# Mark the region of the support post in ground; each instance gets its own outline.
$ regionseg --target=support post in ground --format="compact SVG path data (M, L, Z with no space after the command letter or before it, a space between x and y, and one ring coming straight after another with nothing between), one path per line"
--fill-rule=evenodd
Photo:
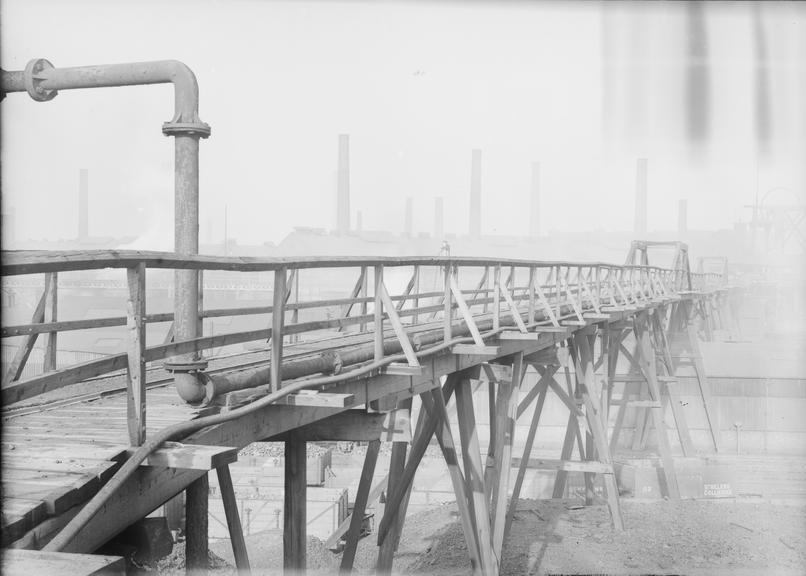
M200 571L206 572L209 566L208 553L208 504L209 486L208 477L206 473L186 488L186 539L185 543L186 551L186 570L189 576Z
M306 571L306 557L307 535L306 525L307 509L306 505L307 491L307 458L306 441L296 432L291 432L285 442L284 465L284 519L283 542L283 559L284 573L297 575Z

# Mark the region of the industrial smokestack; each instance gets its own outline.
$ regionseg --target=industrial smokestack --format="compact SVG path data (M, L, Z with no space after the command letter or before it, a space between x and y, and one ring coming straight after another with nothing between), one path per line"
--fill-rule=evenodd
M444 201L443 197L436 197L435 200L434 227L434 238L438 240L444 238Z
M637 160L636 171L635 213L634 216L634 233L637 238L641 238L646 235L647 229L647 159L641 158Z
M80 169L78 207L79 211L78 218L78 238L80 241L88 239L88 221L89 217L88 212L88 169Z
M540 165L537 161L532 163L531 180L530 209L530 220L529 228L531 237L536 238L540 236Z
M362 230L362 211L358 210L356 213L356 228L355 226L356 232L360 233Z
M681 235L685 234L687 231L687 199L680 199L678 205L678 234Z
M340 133L339 138L338 169L337 192L337 233L344 234L350 231L350 185L349 162L349 135Z
M405 216L404 231L404 235L410 239L413 235L413 200L411 197L407 197L406 200Z
M471 192L470 201L469 230L470 236L477 238L481 236L481 150L475 148L472 152Z

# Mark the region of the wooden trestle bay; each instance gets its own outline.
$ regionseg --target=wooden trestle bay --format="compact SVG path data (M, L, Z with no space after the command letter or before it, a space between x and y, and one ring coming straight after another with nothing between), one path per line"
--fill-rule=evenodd
M305 569L305 443L316 439L369 442L352 513L332 538L345 540L341 568L351 571L366 505L383 489L388 497L378 528L378 573L390 573L403 526L415 472L432 438L436 438L448 468L473 569L481 574L497 574L528 467L557 471L553 497L563 496L568 472L585 472L586 503L605 502L616 530L624 529L612 459L629 407L640 411L632 444L642 448L654 428L669 497L679 497L665 415L669 405L684 455L695 452L674 383L680 365L689 362L695 370L715 450L719 447L710 394L697 344L696 315L708 315L708 303L729 290L721 277L691 273L680 247L674 269L651 267L646 261L624 265L459 258L291 259L226 258L135 252L3 253L3 275L46 274L45 290L29 325L3 327L2 337L21 336L23 341L3 380L3 548L42 550L110 479L144 440L168 425L237 409L290 384L282 378L284 365L313 358L342 358L368 348L369 356L350 366L335 362L330 383L285 396L282 400L160 446L60 551L89 554L126 528L186 490L188 567L206 560L207 473L216 469L239 570L250 570L228 468L242 448L255 441L285 441L284 564L291 569ZM146 315L145 275L148 268L274 272L274 306L227 311L200 309L200 317L271 313L267 328L242 333L205 335L196 339L146 347L144 324L171 321L172 314ZM233 344L270 339L269 353L245 354L239 364L212 358L207 372L227 374L270 362L273 379L251 389L231 392L199 407L182 402L158 362L176 355ZM86 321L57 321L58 272L125 268L130 292L126 316ZM20 381L22 370L39 333L46 336L46 349L55 351L58 331L128 325L131 340L126 353L62 369L46 358L44 374ZM358 278L348 298L301 303L297 297L303 271L313 269L357 269ZM530 458L547 396L556 395L569 412L564 442L557 460ZM101 378L105 392L20 409L18 404L92 378ZM377 415L410 410L415 396L423 405L412 433L392 436ZM481 453L472 392L480 386L488 390L490 439L486 456ZM402 294L391 295L384 280L385 268L411 268L411 279ZM372 486L381 441L393 440L390 468L381 485ZM532 411L522 455L513 454L515 422ZM340 317L299 322L299 310L340 307ZM368 362L379 366L352 377L349 370ZM523 379L530 369L538 374L536 385L527 389ZM427 273L442 289L422 292ZM603 478L602 496L593 490L595 474ZM455 439L449 420L455 410L459 436Z

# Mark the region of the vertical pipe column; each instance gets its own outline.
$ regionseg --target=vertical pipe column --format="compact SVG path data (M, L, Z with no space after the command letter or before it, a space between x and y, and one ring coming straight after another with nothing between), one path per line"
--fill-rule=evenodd
M199 209L199 135L176 134L175 139L175 252L181 255L198 255ZM198 310L199 288L198 272L194 270L175 270L174 316L174 332L176 341L192 339L198 337ZM189 402L197 402L204 398L205 389L194 374L186 372L175 372L175 381L177 390L182 398ZM190 364L201 359L197 352L173 357L173 363Z

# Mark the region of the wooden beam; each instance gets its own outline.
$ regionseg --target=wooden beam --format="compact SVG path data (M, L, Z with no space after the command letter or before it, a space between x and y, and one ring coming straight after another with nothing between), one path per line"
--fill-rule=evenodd
M124 576L126 572L126 559L119 556L88 554L77 554L58 552L47 552L36 550L17 550L3 549L0 567L4 576L27 576L53 574L67 574L79 576L103 575L108 576Z
M475 422L470 384L467 380L459 383L456 388L457 410L467 489L471 496L473 514L475 519L476 540L479 545L481 568L482 574L498 574L498 563L493 552L492 545L488 507L485 495L484 477Z
M456 354L460 354L482 356L497 356L499 353L499 347L482 345L482 346L471 344L456 344L451 349L452 353Z
M527 466L530 461L530 456L537 429L544 405L548 389L547 382L542 376L535 388L540 391L527 436L524 448L523 456L517 464L514 458L511 464L518 465L518 471L505 523L504 532L505 540L510 531L511 526L518 503L520 494L525 476Z
M307 441L335 441L368 442L379 440L383 442L410 442L412 439L410 410L398 409L384 413L369 413L360 408L348 410L296 429L295 432ZM282 441L286 440L286 434L267 439L267 441Z
M285 459L283 551L283 561L284 573L291 575L305 572L306 568L307 535L306 520L307 481L306 477L307 463L307 449L305 439L295 438L292 432L291 438L285 442L284 461Z
M333 393L320 392L316 390L304 390L294 394L290 394L284 397L283 401L277 403L293 406L331 407L334 408L346 408L355 405L355 397L353 394Z
M637 355L638 365L641 369L647 381L650 399L660 402L660 392L656 379L655 355L649 337L647 312L640 312L635 321L635 332L637 340ZM670 498L679 500L680 496L675 470L668 439L666 427L662 413L656 409L649 409L657 434L659 449Z
M208 551L208 502L209 488L208 477L206 473L187 486L186 493L185 551L186 557L186 573L191 576L200 572L206 572L209 566Z
M454 275L451 275L449 280L451 292L457 303L458 307L476 345L479 346L484 346L484 342L474 320L473 315L470 310L464 299L456 279Z
M173 442L167 442L150 454L142 464L146 466L161 467L168 468L210 471L237 461L238 453L238 448L231 447L184 444Z
M523 353L518 353L514 355L513 366L513 376L509 390L505 397L506 402L502 407L502 422L499 428L501 434L497 439L498 445L496 453L496 461L498 465L497 480L494 484L492 494L493 500L491 521L493 550L497 558L501 558L501 552L503 544L506 521L507 500L512 456L512 448L514 437L518 403L518 395L525 371L523 361ZM502 400L499 395L499 402Z
M380 440L373 440L368 444L357 492L353 508L352 517L346 539L346 546L342 556L339 572L349 574L352 570L363 521L380 446Z
M129 437L129 441L132 446L141 446L145 440L146 432L146 365L145 358L146 336L144 319L146 310L146 288L145 265L141 263L136 267L127 269L127 284L128 288L127 307L127 329L128 333L127 354L127 421Z
M53 323L57 322L58 294L58 272L48 273L50 277L50 287L48 301L46 308L44 321ZM43 368L45 372L55 371L57 368L57 340L58 334L55 330L48 333L45 345Z
M271 326L272 332L270 373L270 383L272 392L279 390L282 385L282 378L283 332L285 320L286 269L277 269L274 274L273 301L272 322Z
M394 554L397 544L397 528L402 525L397 520L405 520L405 510L402 518L398 518L401 508L407 506L408 500L408 487L404 477L408 447L407 443L399 442L393 444L389 470L388 493L383 515L378 531L378 540L379 550L376 570L378 574L391 574ZM425 413L422 413L419 419L412 448L412 452L418 444L423 442L425 437ZM428 434L427 444L433 432L433 428ZM410 407L410 398L404 405ZM409 478L413 478L412 470ZM423 447L422 452L426 452Z
M398 315L394 305L390 298L385 286L382 281L379 287L381 300L387 312L391 324L408 362L409 366L415 367L419 367L420 364Z
M480 555L467 495L465 480L459 465L457 453L450 426L450 422L444 398L442 392L438 390L431 390L432 400L428 400L426 395L423 395L423 404L427 410L436 412L439 420L436 432L436 436L448 468L460 515L460 520L471 561L471 568L474 574L480 573Z
M251 573L249 560L238 510L238 505L235 496L229 465L225 464L216 468L220 491L226 518L227 525L237 569L239 573L247 575Z
M512 318L521 333L526 333L527 330L525 325L514 301L509 293L509 291L499 285L499 289L507 304Z
M593 455L598 453L598 458L601 463L608 466L612 465L612 460L607 441L606 430L606 424L597 405L601 396L601 392L598 387L593 368L593 353L586 336L575 336L574 342L577 349L576 362L576 369L578 377L582 377L585 385L582 391L582 397L585 404L586 413L591 443L596 445L594 450L592 445L586 451L589 460L594 460ZM616 482L611 470L603 476L606 501L607 500L614 528L621 532L624 528Z
M20 345L10 365L3 378L2 387L5 389L13 382L19 379L37 339L38 334L34 333L27 336ZM44 289L39 301L33 313L31 323L36 324L44 321L51 276L46 274ZM4 393L2 401L3 405L9 403Z

